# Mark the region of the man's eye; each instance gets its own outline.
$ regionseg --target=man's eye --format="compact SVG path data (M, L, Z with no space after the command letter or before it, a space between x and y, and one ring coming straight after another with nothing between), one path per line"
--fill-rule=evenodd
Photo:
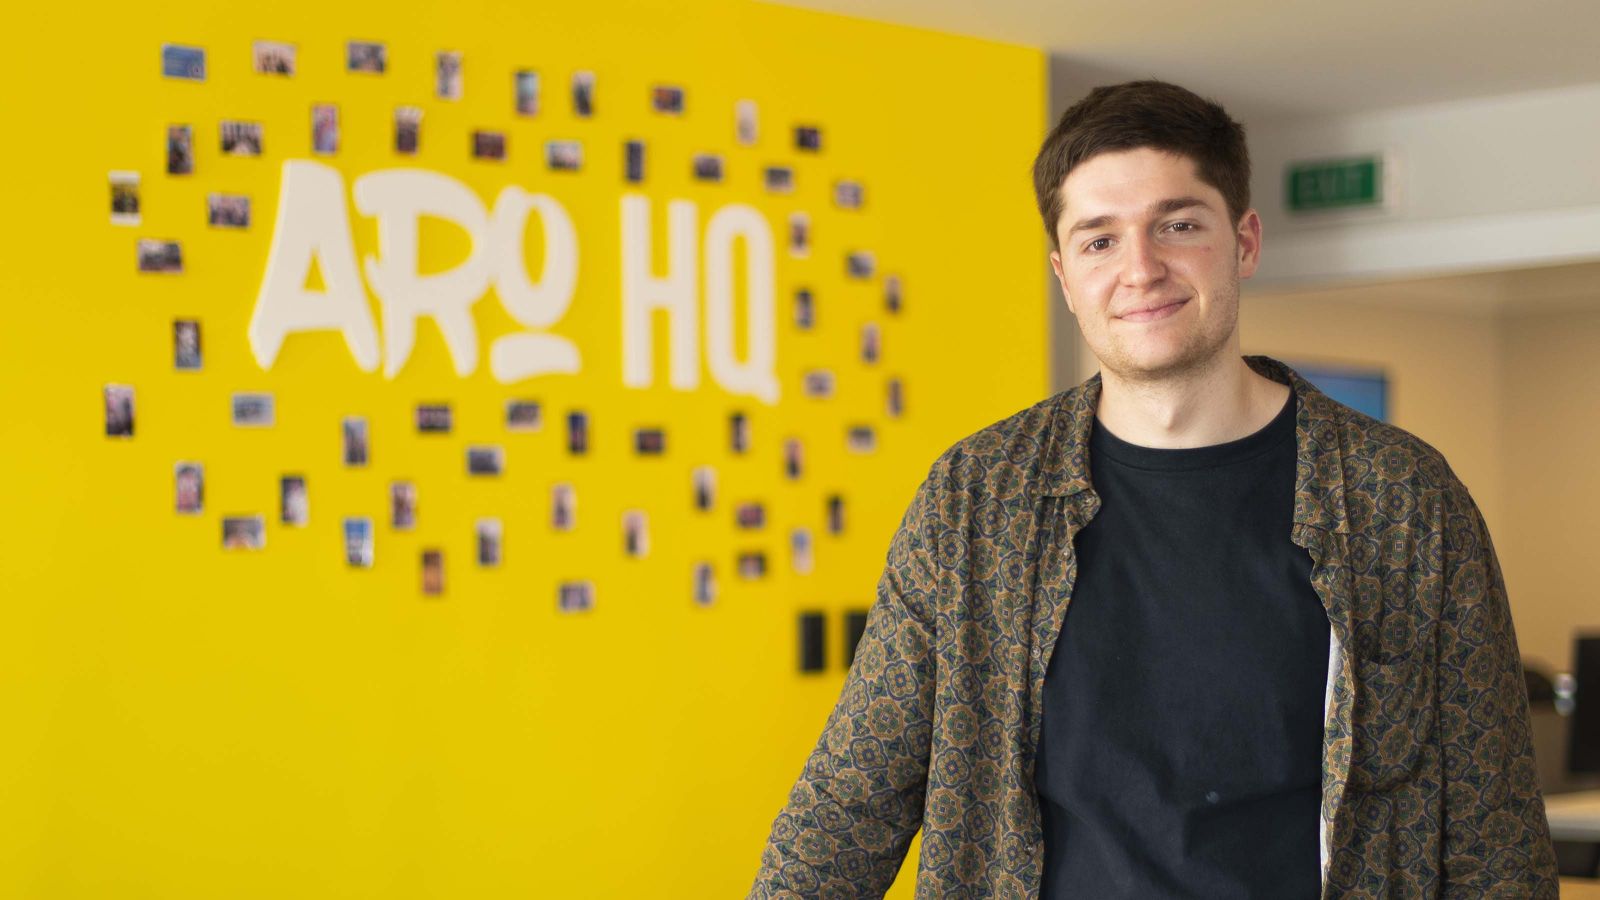
M1183 226L1190 230L1194 230L1198 227L1193 222L1177 222L1170 226L1175 228L1179 226Z
M1086 245L1086 249L1093 249L1095 245L1108 240L1107 238L1100 238L1090 242Z

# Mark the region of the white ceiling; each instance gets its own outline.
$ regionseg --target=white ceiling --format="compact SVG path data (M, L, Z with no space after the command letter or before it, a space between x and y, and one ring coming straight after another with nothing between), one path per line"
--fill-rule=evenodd
M1529 0L1514 4L1491 0L1216 0L1196 4L1146 0L787 0L780 4L1042 48L1057 56L1057 75L1084 86L1150 77L1173 81L1222 103L1242 122L1352 112L1600 82L1600 3L1595 0Z

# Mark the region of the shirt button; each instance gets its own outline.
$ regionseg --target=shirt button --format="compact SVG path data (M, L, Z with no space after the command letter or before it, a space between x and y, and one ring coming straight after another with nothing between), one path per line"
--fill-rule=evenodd
M1214 791L1208 791L1205 796L1205 798L1209 803L1214 804L1219 803L1220 797L1218 793Z

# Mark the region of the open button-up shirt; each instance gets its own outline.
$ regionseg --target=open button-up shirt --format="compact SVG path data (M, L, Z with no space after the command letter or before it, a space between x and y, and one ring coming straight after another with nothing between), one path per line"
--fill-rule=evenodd
M1072 539L1101 507L1089 478L1087 447L1102 384L1099 375L960 440L933 463L890 543L876 598L838 701L772 829L750 897L880 897L893 882L914 834L923 830L915 893L920 898L1036 898L1040 890L1044 844L1034 774L1045 672L1072 594L1077 568ZM1500 568L1477 504L1437 450L1413 435L1334 401L1277 359L1245 356L1252 370L1293 388L1301 401L1296 424L1297 470L1291 539L1313 558L1311 582L1330 619L1324 722L1321 837L1322 898L1556 898L1557 870L1533 757L1525 684Z

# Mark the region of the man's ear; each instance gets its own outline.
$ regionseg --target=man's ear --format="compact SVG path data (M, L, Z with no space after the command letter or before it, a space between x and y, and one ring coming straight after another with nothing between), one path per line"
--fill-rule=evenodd
M1060 253L1058 249L1051 252L1049 256L1053 270L1061 287L1065 301L1073 315L1076 316L1076 311L1066 285Z

